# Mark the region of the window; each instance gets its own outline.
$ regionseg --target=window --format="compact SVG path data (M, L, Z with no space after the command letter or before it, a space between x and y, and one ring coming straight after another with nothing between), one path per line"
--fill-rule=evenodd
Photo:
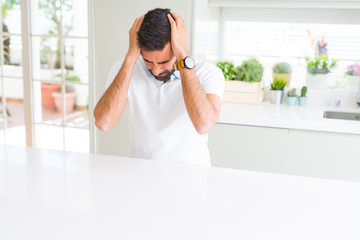
M275 62L284 61L291 63L294 73L292 77L292 87L300 87L305 84L305 57L313 57L315 54L315 46L324 36L328 51L329 58L336 59L340 59L338 68L333 71L333 87L341 88L345 84L341 84L346 66L360 59L360 25L340 24L319 24L297 23L259 22L227 21L225 24L225 42L224 59L229 59L236 63L241 63L241 61L250 57L255 57L261 60L266 69L264 79L271 79L271 70L272 66ZM312 40L310 36L315 40L312 47Z
M30 1L10 0L3 0L2 4L3 14L2 18L3 28L1 32L2 42L1 52L0 87L1 106L0 113L0 143L25 145L26 134L25 122L32 121L27 126L31 127L30 138L34 140L32 145L37 147L85 152L90 152L89 115L88 111L89 85L88 33L87 0L34 0ZM26 82L25 93L30 95L32 100L31 109L24 109L24 86ZM23 40L30 43L29 55L22 56ZM26 32L22 32L21 22L30 22L30 29ZM31 14L21 15L21 7ZM31 71L23 72L22 66L30 67ZM29 118L24 117L24 111L26 116L32 116Z
M31 58L32 64L32 78L34 102L34 131L35 146L38 147L85 152L89 152L89 122L88 103L89 83L88 68L89 64L88 55L87 0L39 0L31 3L31 38L32 54Z
M197 2L195 25L194 56L214 62L225 60L230 60L237 66L245 59L252 57L258 58L264 66L264 81L268 86L272 78L272 67L276 62L285 61L291 63L293 71L291 83L292 87L300 87L305 84L306 66L305 57L315 56L315 47L311 47L311 40L307 32L307 28L316 41L320 40L324 34L329 58L340 59L338 66L331 75L332 79L331 88L346 89L344 73L347 65L360 61L360 33L359 2L342 4L338 1L327 2L323 1L318 1L314 4L304 1L271 1L267 2L261 1L219 1L215 0L207 2L200 0L201 4Z
M1 20L2 28L0 31L1 40L0 49L1 56L0 61L0 143L25 146L26 145L25 138L24 113L23 98L24 100L23 91L22 54L21 21L20 0L8 0L6 1L2 1L2 9Z

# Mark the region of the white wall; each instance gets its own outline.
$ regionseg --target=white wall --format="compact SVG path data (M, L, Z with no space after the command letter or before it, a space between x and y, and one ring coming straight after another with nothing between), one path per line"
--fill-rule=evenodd
M94 0L94 29L95 63L95 93L96 103L102 95L104 91L105 80L108 73L114 62L121 58L126 54L128 46L128 31L132 25L134 20L138 17L150 10L157 7L164 8L169 8L173 11L181 15L186 22L190 34L192 31L192 20L193 0L183 0L179 1L171 0L134 0L130 1L120 0ZM97 130L95 132L96 143L95 150L96 153L105 154L127 156L129 145L128 134L129 136L127 117L127 111L118 125L109 133L104 133ZM189 39L188 43L192 43L192 39Z

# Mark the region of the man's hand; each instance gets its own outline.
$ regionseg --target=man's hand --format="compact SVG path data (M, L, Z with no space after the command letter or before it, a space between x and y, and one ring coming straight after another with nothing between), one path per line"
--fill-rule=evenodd
M135 20L133 24L133 25L129 31L129 48L127 56L135 59L136 61L140 55L140 49L138 43L137 37L137 33L139 30L141 25L144 18L144 15L136 19Z
M187 28L185 22L179 15L175 13L171 13L171 16L169 13L167 16L171 26L171 44L172 50L178 61L179 60L183 60L186 56L190 55L189 54L187 50Z

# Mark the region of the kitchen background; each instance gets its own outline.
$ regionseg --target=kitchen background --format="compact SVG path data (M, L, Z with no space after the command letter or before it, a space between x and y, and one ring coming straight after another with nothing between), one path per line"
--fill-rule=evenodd
M3 28L1 33L2 39L1 78L0 143L34 146L45 148L126 156L128 152L127 112L114 130L106 134L95 129L91 115L94 105L104 92L104 82L109 70L116 61L126 54L128 43L128 31L135 18L156 7L167 7L180 14L186 21L189 32L189 49L193 56L215 63L219 61L231 61L235 66L252 57L256 57L264 67L263 81L267 90L272 80L272 66L278 62L288 62L292 69L291 87L299 89L306 84L306 64L305 57L313 57L315 52L307 31L318 41L324 36L328 46L328 58L339 60L337 66L332 72L328 86L323 89L308 89L308 103L305 109L309 109L314 105L334 106L334 99L341 97L342 106L355 107L355 98L357 90L348 85L345 73L347 66L360 61L360 1L297 1L191 0L175 1L157 0L153 1L137 0L129 1L108 0L104 1L96 0L28 1L2 0L2 7ZM260 156L251 153L242 155L233 148L229 151L226 146L237 147L234 143L224 143L223 138L227 129L217 128L210 135L210 149L213 153L215 164L219 166L287 173L286 161L289 150L288 139L275 136L289 137L289 128L285 120L284 125L275 127L252 125L255 129L240 123L238 137L246 139L256 136L253 143L257 145L251 152L265 152ZM55 107L55 94L50 93L50 98L54 100L54 105L46 107L45 88L50 86L60 91L60 106ZM271 143L279 144L277 152L282 160L275 163L257 161L256 159L275 159L274 155L266 152ZM348 132L351 136L351 140L341 135L351 148L358 146L360 137L355 134L360 129L359 125L354 125L354 132ZM308 157L315 156L320 159L325 148L318 146ZM242 159L254 160L256 166L233 163L238 159ZM75 93L74 106L67 102L67 92ZM326 164L335 166L333 162L324 161L316 167L320 169ZM226 151L224 157L232 160L227 163L218 158ZM233 110L225 105L226 114L231 115ZM357 163L350 163L351 169L359 169ZM269 102L268 90L262 105ZM344 149L339 146L338 150L340 158ZM244 144L241 139L236 138L231 140ZM246 105L245 109L254 107L257 111L261 111L254 106ZM331 177L334 175L325 173L323 177ZM283 103L280 107L285 110L287 104ZM343 120L336 123L341 128ZM299 151L302 147L294 147L295 151ZM348 158L352 159L353 155L347 153ZM308 136L304 136L303 141L307 141ZM25 15L27 11L31 12L29 16ZM295 170L290 174L298 174Z

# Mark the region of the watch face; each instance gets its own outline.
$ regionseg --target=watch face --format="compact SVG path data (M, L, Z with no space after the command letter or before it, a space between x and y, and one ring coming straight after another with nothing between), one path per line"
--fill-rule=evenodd
M186 67L190 69L194 68L195 66L195 60L191 57L186 57L184 61Z

